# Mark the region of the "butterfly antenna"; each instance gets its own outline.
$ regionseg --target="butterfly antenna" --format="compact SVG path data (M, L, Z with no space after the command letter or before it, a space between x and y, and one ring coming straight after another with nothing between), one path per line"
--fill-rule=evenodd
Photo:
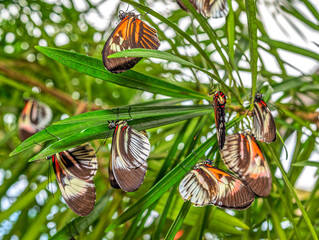
M59 140L62 140L60 138L54 135L49 132L48 131L46 128L43 129L50 135L54 137Z
M119 108L117 108L117 118L116 123L118 121L119 117Z
M33 140L33 143L42 147L43 149L44 147L44 146L38 143Z
M51 171L51 161L49 160L48 175L48 189L54 199L54 195L52 187L51 189L51 184L49 183L52 183L52 175L50 169Z
M207 117L204 123L201 128L200 128L196 134L193 139L195 141L198 136L202 130L204 126L205 126L207 121L209 118L210 117Z

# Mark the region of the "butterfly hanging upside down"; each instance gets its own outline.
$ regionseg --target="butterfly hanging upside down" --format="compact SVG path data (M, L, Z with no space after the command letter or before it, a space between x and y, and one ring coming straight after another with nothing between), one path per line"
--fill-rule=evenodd
M106 42L102 51L103 64L107 70L113 73L120 73L129 70L143 58L139 57L128 57L112 58L108 58L108 56L117 52L123 51L129 49L139 48L146 49L158 49L160 45L156 30L152 28L137 17L140 15L137 15L132 12L119 11L119 18L121 21L116 28L112 33Z

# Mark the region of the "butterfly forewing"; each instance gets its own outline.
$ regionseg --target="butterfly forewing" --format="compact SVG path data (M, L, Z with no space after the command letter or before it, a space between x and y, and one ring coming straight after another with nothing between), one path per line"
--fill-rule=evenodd
M106 58L111 54L129 49L137 48L152 49L158 49L160 45L156 30L150 27L141 20L137 16L132 13L126 13L121 21L108 39L104 46L102 53L103 62L106 69L113 73L120 73L130 69L143 58L137 57Z
M225 119L225 114L226 96L221 92L217 92L214 96L214 110L216 129L216 133L218 141L219 149L222 150L224 146L226 134Z
M253 133L256 139L257 140L263 142L270 143L276 140L276 127L273 116L272 115L270 110L267 105L260 96L262 95L257 93L255 99L254 103L253 116Z
M227 15L229 10L227 0L189 0L189 1L197 11L197 12L201 13L204 17L208 17L219 18L223 17ZM177 2L182 9L186 11L188 11L186 7L182 2L181 0L177 0Z
M19 119L19 136L22 141L23 141L31 136L45 128L50 122L52 119L52 111L50 107L43 103L37 101L33 99L29 99L26 103Z
M248 208L254 200L254 194L246 184L239 179L225 172L206 163L201 163L196 165L194 169L184 177L179 186L179 191L182 197L186 201L191 201L196 206L215 205L222 208L240 210Z
M119 186L123 191L129 192L136 191L144 181L145 176L147 168L147 159L149 155L150 151L150 144L148 138L144 134L137 131L133 128L127 125L127 121L122 121L117 124L115 131L114 129L112 144L111 159L109 169L111 183L113 187Z
M52 156L53 166L57 181L63 197L68 206L77 214L81 216L86 216L91 212L94 206L96 197L95 188L93 178L96 173L98 165L96 156L93 148L87 143L59 153Z
M226 136L226 140L225 145L221 153L223 159L225 164L230 170L239 175L248 185L254 193L258 196L264 197L270 195L272 181L271 174L268 164L263 155L257 143L252 135L248 134L235 134Z

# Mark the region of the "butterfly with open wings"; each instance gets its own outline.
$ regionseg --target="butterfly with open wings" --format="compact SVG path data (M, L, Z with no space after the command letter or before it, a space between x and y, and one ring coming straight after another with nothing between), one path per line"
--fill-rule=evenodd
M137 17L139 16L132 12L128 12L120 11L119 18L121 21L116 28L112 33L106 42L102 51L103 64L107 70L113 73L120 73L126 71L130 69L142 59L141 57L128 57L112 58L108 58L108 56L117 52L123 51L129 49L139 48L146 49L158 49L160 45L156 30L152 28Z

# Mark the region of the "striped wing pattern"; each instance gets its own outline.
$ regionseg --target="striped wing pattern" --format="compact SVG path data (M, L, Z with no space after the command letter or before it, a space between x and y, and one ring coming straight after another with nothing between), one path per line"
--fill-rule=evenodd
M245 181L254 193L258 196L265 197L269 195L271 190L272 181L271 174L268 164L263 155L257 143L252 135L247 133L248 134L238 134L230 135L226 136L226 140L225 145L221 153L224 162L227 167Z
M138 19L138 16L131 13L127 13L110 36L104 46L102 52L103 64L107 70L113 73L120 73L129 70L143 58L137 57L106 58L110 55L114 53L129 49L137 48L152 49L158 49L160 45L156 30L145 24L142 20Z
M224 146L226 134L225 119L225 114L226 96L221 92L217 92L214 96L214 111L216 128L216 132L218 141L219 149L222 150Z
M81 216L86 216L91 212L94 206L96 198L95 187L93 179L97 171L98 165L94 149L87 143L81 145L59 153L52 156L53 166L57 181L63 197L68 206L77 214Z
M228 5L227 0L189 0L189 1L197 11L205 17L220 18L226 16L228 13L229 9ZM177 2L182 9L186 11L187 11L187 9L183 3L182 4L181 0L177 0Z
M270 143L275 141L276 139L276 127L275 122L270 110L265 102L260 98L256 97L254 102L253 117L253 133L256 139L257 140L263 142Z
M143 182L144 180L147 168L147 159L149 155L151 147L148 138L142 133L129 126L126 121L120 121L117 125L114 131L113 135L111 155L111 159L109 167L110 179L112 187L119 188L127 192L132 192L137 190Z
M33 99L29 99L26 103L19 119L19 136L22 141L23 141L31 136L45 128L50 122L52 119L52 111L50 107L43 103L37 101Z
M214 205L221 208L241 210L248 208L254 200L255 195L246 184L239 179L225 172L206 163L200 163L195 166L193 170L184 177L179 186L179 191L184 201L191 201L196 206Z

